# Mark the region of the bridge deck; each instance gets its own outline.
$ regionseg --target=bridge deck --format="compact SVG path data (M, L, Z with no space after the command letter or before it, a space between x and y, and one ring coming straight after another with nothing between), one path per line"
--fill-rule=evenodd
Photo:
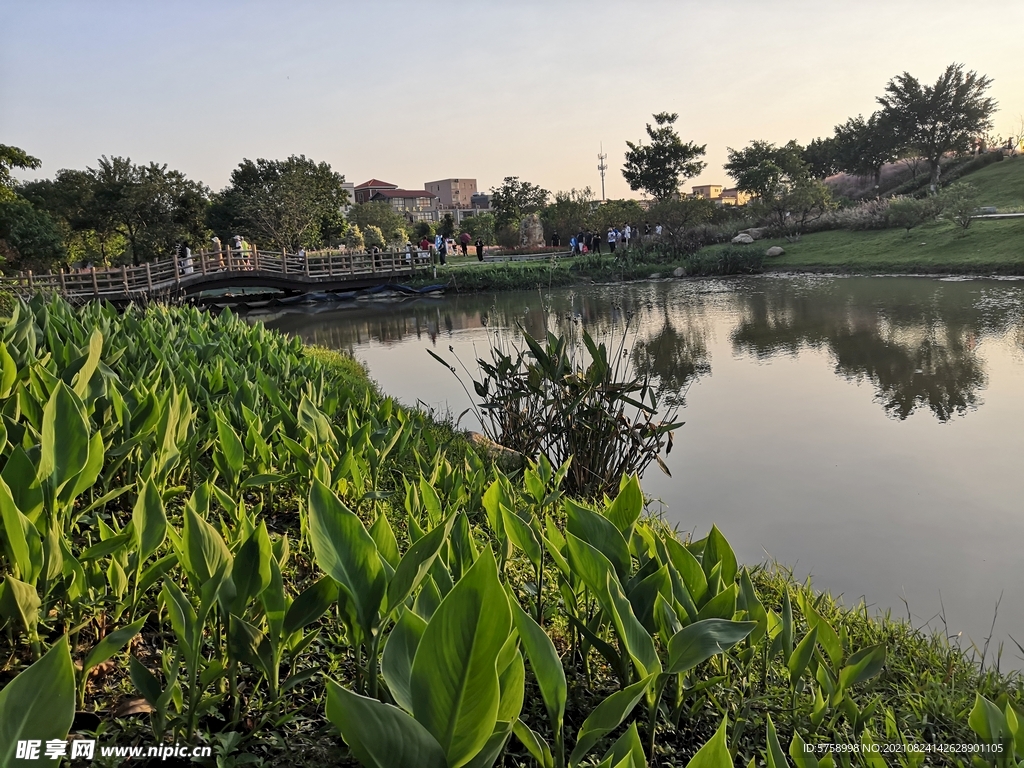
M188 260L172 258L162 259L135 267L84 270L36 275L32 273L0 277L0 285L18 293L52 290L74 300L105 299L116 301L171 295L191 295L205 291L237 287L265 287L291 292L330 291L367 287L422 272L431 266L431 254L424 251L393 251L374 254L329 250L300 254L252 249L248 250L229 249L195 254Z

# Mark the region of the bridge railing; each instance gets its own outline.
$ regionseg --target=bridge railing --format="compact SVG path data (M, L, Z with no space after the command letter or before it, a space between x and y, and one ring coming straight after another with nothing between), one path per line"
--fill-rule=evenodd
M296 283L314 285L318 282L334 282L348 278L363 278L374 275L408 274L430 266L432 261L430 252L417 250L362 253L334 249L296 253L281 251L265 251L250 247L246 249L225 249L195 253L188 258L164 258L138 266L125 266L107 269L92 268L37 275L30 272L0 277L0 285L17 292L54 291L73 297L94 298L131 296L171 291L209 281L211 277L256 273L260 275L293 278Z

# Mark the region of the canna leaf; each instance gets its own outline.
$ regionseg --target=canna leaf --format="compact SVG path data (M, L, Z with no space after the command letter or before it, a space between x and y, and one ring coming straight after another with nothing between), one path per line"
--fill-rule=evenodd
M756 622L738 622L720 619L705 619L685 627L669 641L669 666L667 671L672 674L680 674L692 669L715 655L726 651L745 638L756 626Z
M329 577L324 577L306 589L294 600L285 613L283 628L286 637L319 619L337 599L338 589L337 583Z
M412 711L411 682L412 666L415 654L428 622L409 609L403 609L401 616L388 636L382 655L381 668L383 676L390 692L397 704L407 711Z
M717 564L721 564L721 576L723 585L728 586L734 582L738 571L737 562L734 552L726 539L717 526L713 526L707 538L702 558L702 568L710 580L711 570Z
M687 768L733 768L733 761L729 751L726 737L727 719L723 719L722 723L712 738L704 744L687 764Z
M647 768L646 758L638 732L635 720L629 727L614 743L601 761L606 761L613 766L624 765L624 768Z
M456 517L452 514L443 524L436 527L412 544L400 561L387 587L387 606L389 611L396 610L420 584L429 572L437 556L448 537Z
M532 564L536 567L540 567L542 553L541 544L534 529L524 520L506 507L502 506L501 511L504 528L510 540L521 550L525 553Z
M162 497L154 481L149 478L142 488L134 507L132 516L135 542L139 552L139 562L141 563L147 559L160 547L166 536L167 521Z
M398 708L351 692L328 678L326 714L329 720L338 728L353 754L365 768L450 768L443 750L436 740L420 723Z
M8 575L0 585L0 614L10 620L17 619L31 636L35 634L35 628L39 620L39 611L41 603L37 590L34 586L18 580Z
M220 570L230 566L232 557L223 539L214 527L197 514L192 504L187 504L184 513L184 527L182 535L182 554L186 568L195 581L195 587L204 584Z
M400 560L400 555L397 540L386 514L381 511L370 528L369 532L375 543L381 557L394 569L398 567Z
M628 479L624 477L619 493L606 510L605 515L615 526L624 538L628 538L633 527L643 510L643 496L636 474L628 477Z
M149 617L148 613L141 618L131 624L109 633L92 648L86 657L82 669L83 687L91 669L108 660L125 646L134 637L139 633Z
M788 662L788 668L790 676L791 684L795 684L806 668L812 656L817 638L817 627L812 627L796 647Z
M4 523L5 539L11 559L17 566L22 580L34 584L42 570L43 560L41 539L38 531L32 523L18 508L6 482L0 479L0 515Z
M652 675L620 690L603 700L587 717L577 735L577 741L569 760L569 768L576 768L598 741L608 733L616 729L630 714L654 679Z
M499 582L495 561L489 549L485 549L474 565L443 599L427 625L414 658L411 675L412 714L437 740L447 757L449 768L460 768L484 747L495 727L500 697L496 660L511 630L511 614L506 595Z
M514 621L538 685L553 731L557 732L561 729L564 716L567 694L567 684L561 661L551 640L541 627L524 611L517 601L509 599Z
M566 500L564 505L567 515L566 530L603 554L613 566L619 579L624 581L628 575L630 567L630 557L627 543L617 528L606 518L570 500Z
M38 760L17 759L18 741L35 740L42 742L66 739L74 718L75 706L75 676L66 634L39 660L19 674L0 691L0 764L8 768L25 768L38 764Z
M839 689L846 690L852 686L865 681L878 674L884 666L886 658L886 650L884 645L880 644L865 648L852 655L840 672L839 679Z
M378 622L378 612L386 590L386 576L376 545L360 519L343 504L334 492L318 479L314 479L309 494L309 530L316 561L320 567L339 584L353 603L358 622L368 636Z
M37 477L42 482L48 483L55 496L86 467L89 457L90 429L84 407L80 398L62 381L58 381L44 409L41 436L41 449Z
M767 768L789 768L785 753L778 738L777 732L773 722L769 713L767 717L767 731L766 744L767 748L766 752Z

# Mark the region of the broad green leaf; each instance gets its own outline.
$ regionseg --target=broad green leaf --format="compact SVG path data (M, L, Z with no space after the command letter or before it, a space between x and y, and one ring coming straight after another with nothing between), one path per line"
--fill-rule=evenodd
M398 567L401 557L395 535L386 514L381 511L370 528L369 532L375 543L381 557L394 569Z
M638 732L635 720L627 729L614 743L605 755L602 761L608 761L610 765L617 766L624 764L632 768L647 768L646 758Z
M0 764L7 768L25 768L38 765L38 760L20 760L16 758L18 741L37 740L41 742L66 739L74 718L75 706L75 679L68 641L65 635L38 661L19 674L0 691Z
M36 520L43 507L43 494L36 473L36 468L20 444L12 449L0 476L7 485L16 507L27 517L32 521Z
M150 478L144 485L134 506L132 519L136 545L139 552L139 563L143 562L158 549L163 542L166 535L167 521L162 497L154 481Z
M42 482L48 482L56 495L87 466L89 455L90 432L88 420L81 399L62 382L58 382L44 409L41 439L41 450L37 478Z
M473 566L445 597L429 621L414 658L411 676L412 713L437 740L445 752L450 768L458 768L466 763L484 746L495 727L500 696L496 660L510 632L511 616L507 598L498 579L496 564L489 550L485 550Z
M338 585L329 577L324 577L306 589L294 600L285 613L283 628L284 634L288 636L319 619L337 599L338 593Z
M549 747L538 734L521 721L517 719L513 726L514 733L530 754L542 768L553 768L554 764L553 757Z
M852 686L865 681L878 674L884 666L886 658L886 650L884 645L880 644L865 648L852 655L840 672L839 679L840 688L845 690Z
M220 570L232 562L232 557L223 539L216 529L200 516L190 505L186 505L184 513L184 527L182 537L183 552L190 575L194 577L197 586L205 583Z
M389 611L393 610L403 603L420 584L429 572L441 548L447 540L455 519L453 514L443 524L436 527L413 543L401 559L387 588L387 606Z
M699 606L704 603L708 588L707 580L700 563L689 550L673 538L665 538L666 548L673 565L680 575L694 603Z
M97 369L100 359L103 343L103 335L98 329L94 329L90 337L88 356L76 375L74 382L74 392L84 401L89 390L89 383Z
M501 510L504 528L510 540L521 550L525 553L534 567L539 567L542 554L541 544L535 531L527 522L506 507L502 507Z
M818 768L819 762L816 758L815 753L813 749L808 749L806 744L797 732L794 731L789 750L789 755L793 760L797 768Z
M769 713L767 717L766 757L767 761L767 768L789 768L785 753L779 741L776 729Z
M796 647L788 662L788 667L791 683L795 685L796 681L800 678L807 666L812 656L817 638L817 628L813 626Z
M217 413L215 417L217 431L219 442L218 446L226 461L229 469L236 476L240 473L245 464L245 452L243 444L223 413Z
M80 552L78 559L82 562L87 562L103 558L126 549L133 538L132 531L117 534L109 538L102 540Z
M653 674L612 694L600 703L585 720L577 735L576 745L571 754L569 764L571 768L576 768L598 741L608 733L616 729L630 714L654 679Z
M620 531L605 517L570 500L566 500L564 505L567 515L566 530L602 553L613 566L620 580L626 580L630 569L630 558L628 546Z
M443 750L436 740L420 723L398 708L351 692L328 678L326 714L329 720L338 728L353 754L365 768L450 768Z
M641 677L645 677L661 671L660 660L652 637L636 617L628 600L623 593L619 583L610 572L607 576L607 591L611 604L606 608L611 614L618 633Z
M17 508L7 483L0 478L0 514L4 523L5 540L12 560L17 566L22 580L34 584L42 570L42 542L38 531L29 519Z
M250 601L256 598L271 584L271 563L273 553L265 521L261 521L260 525L254 530L238 549L232 571L232 582L235 589L234 612L240 615L244 613Z
M643 495L636 475L631 475L624 481L616 498L607 508L605 515L615 526L624 538L628 538L630 532L643 510Z
M96 666L106 661L123 648L134 637L140 632L149 616L148 613L141 618L131 624L109 633L92 648L83 663L82 675L83 681L88 678L89 671Z
M734 582L720 591L706 602L700 609L697 616L698 621L711 618L732 619L736 611L738 590Z
M735 555L728 542L717 526L713 526L707 538L702 558L702 566L705 574L710 578L712 568L717 564L721 564L721 575L723 586L731 585L735 580L738 569Z
M722 723L712 738L704 744L687 764L687 768L733 768L733 761L729 751L726 736L727 720L723 719Z
M680 674L692 669L717 654L725 652L746 637L756 626L756 622L738 622L720 619L707 619L687 626L674 636L669 643L669 667L667 671L672 674Z
M388 636L382 655L381 670L392 696L401 707L408 711L412 711L411 682L412 666L415 654L427 625L425 620L409 609L403 609L401 616Z
M516 601L510 600L514 621L541 693L553 730L560 730L564 715L567 695L567 685L562 663L552 642L546 633L521 607Z
M838 669L841 663L843 653L842 644L838 636L829 623L824 620L811 602L803 593L798 593L797 600L808 626L818 630L818 641L825 650L831 662L834 669Z
M971 728L982 740L992 744L998 743L1010 734L1005 714L992 702L976 692L976 702L969 715L968 722Z
M18 580L8 575L0 585L0 614L10 620L18 620L29 634L32 635L38 622L41 603L37 590L34 586Z
M133 684L151 706L156 707L162 693L159 681L135 656L129 656L130 677Z
M0 369L2 369L2 373L0 373L0 399L5 400L9 397L18 379L18 366L8 351L5 343L0 341Z
M309 522L310 538L318 565L344 589L353 603L359 623L368 636L376 625L379 611L387 584L385 572L376 545L360 519L344 505L334 492L318 479L313 479L309 495Z

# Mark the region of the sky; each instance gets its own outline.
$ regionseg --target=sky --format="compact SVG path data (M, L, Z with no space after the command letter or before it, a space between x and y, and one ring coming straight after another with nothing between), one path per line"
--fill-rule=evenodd
M606 196L635 197L621 175L626 140L642 140L653 112L674 111L682 140L707 145L707 169L689 184L730 183L722 168L728 150L759 139L780 143L829 135L846 117L870 113L889 79L905 71L931 83L953 61L993 78L990 94L999 102L994 131L1007 136L1024 115L1024 3L1019 0L885 0L732 0L728 3L595 0L282 1L0 0L0 143L20 147L43 161L42 169L16 174L23 179L50 177L59 169L93 167L101 154L164 163L219 191L242 158L283 158L296 153L324 162L356 184L375 177L413 190L436 179L473 177L484 192L511 175L553 191L589 187L600 197L599 150L607 153Z

